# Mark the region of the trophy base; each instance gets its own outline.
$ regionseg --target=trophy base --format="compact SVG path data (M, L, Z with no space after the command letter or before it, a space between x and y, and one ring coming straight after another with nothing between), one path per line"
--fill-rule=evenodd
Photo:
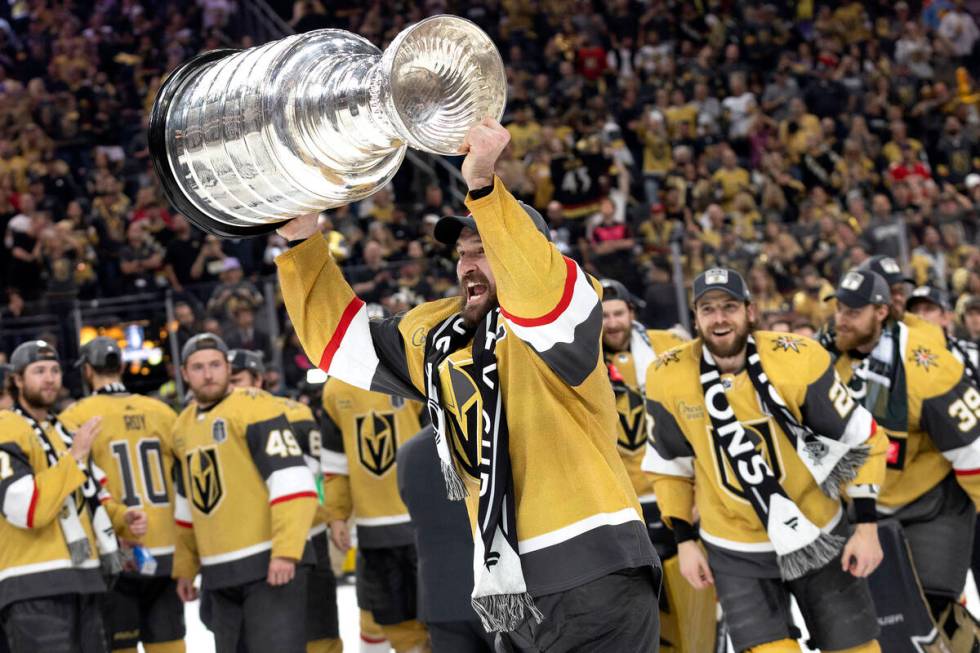
M273 232L281 223L250 226L239 226L219 221L205 213L192 203L181 190L180 186L166 157L152 157L154 168L160 181L163 191L169 201L179 212L204 231L225 238L244 238L262 236ZM148 143L151 151L166 152L165 141L167 116L171 102L186 79L199 68L240 51L233 49L219 49L202 53L190 59L174 70L160 87L151 115L148 130Z

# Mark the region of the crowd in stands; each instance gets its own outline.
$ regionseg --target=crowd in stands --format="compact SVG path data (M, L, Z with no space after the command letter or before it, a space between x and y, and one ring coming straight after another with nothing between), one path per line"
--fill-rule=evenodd
M410 23L437 12L471 18L492 36L507 66L508 104L504 119L513 139L497 174L514 194L546 215L558 247L595 275L616 277L647 302L641 316L650 327L669 327L680 320L675 283L688 284L704 268L720 264L744 271L766 325L813 331L832 313L825 299L843 272L876 253L897 256L917 284L932 284L950 292L962 316L980 290L980 3L955 1L775 2L628 0L304 1L271 4L297 32L334 26L363 35L382 47ZM273 343L254 319L264 299L260 281L274 271L273 259L287 244L277 236L238 241L222 240L198 231L168 205L152 172L146 138L149 108L166 73L201 50L252 45L252 36L231 29L235 1L19 0L0 5L0 265L6 319L61 302L172 290L179 296L181 337L207 327L257 349L285 348L287 386L302 374L302 352L284 322L282 343ZM463 210L449 199L451 178L426 178L406 165L393 182L364 202L323 213L322 228L360 296L398 313L426 299L455 292L454 256L430 237L437 217Z

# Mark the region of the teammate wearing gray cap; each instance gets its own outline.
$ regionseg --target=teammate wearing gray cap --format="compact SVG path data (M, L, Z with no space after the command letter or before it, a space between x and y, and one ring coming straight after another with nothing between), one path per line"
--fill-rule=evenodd
M176 593L176 583L171 577L174 543L172 468L174 463L172 431L176 416L173 410L161 401L129 392L122 381L123 357L119 344L112 338L99 336L85 344L76 363L92 393L63 411L58 418L70 429L76 429L94 416L102 416L102 429L92 448L92 460L105 472L109 491L126 505L143 507L149 517L149 530L137 547L127 547L136 554L133 568L125 570L108 594L105 609L106 628L113 650L135 650L140 642L148 653L179 653L185 650L184 642L185 630L183 607Z
M90 462L90 451L100 432L101 420L93 417L71 433L51 411L61 391L62 372L57 352L44 341L31 341L18 346L12 354L8 388L15 401L14 410L0 412L0 621L12 653L38 653L48 651L94 653L106 651L100 595L106 590L105 577L117 573L121 566L117 533L131 540L146 534L147 520L144 511L117 503L101 486L102 472Z
M930 331L888 317L894 301L886 279L867 268L848 271L837 288L836 349L840 352L835 367L855 398L872 413L879 428L889 439L887 475L878 499L879 514L899 521L910 546L914 565L934 618L948 633L956 630L958 603L970 559L969 543L973 537L976 506L980 504L980 394L964 373L964 367Z
M219 337L206 333L191 337L183 347L181 372L195 400L180 414L174 428L174 448L178 460L174 516L178 531L173 573L181 599L188 601L198 598L193 582L199 570L212 601L211 623L218 653L236 653L241 645L253 652L306 653L307 584L314 557L309 535L317 505L316 484L279 401L264 392L251 389L231 389L227 346Z

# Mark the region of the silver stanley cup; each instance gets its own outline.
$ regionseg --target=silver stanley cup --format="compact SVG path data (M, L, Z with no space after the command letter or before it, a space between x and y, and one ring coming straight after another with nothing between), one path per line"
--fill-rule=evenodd
M202 53L176 69L161 87L152 110L148 143L156 171L170 202L201 228L221 236L240 237L269 233L282 223L297 216L363 199L382 187L397 171L408 147L443 155L457 154L467 130L484 117L501 118L506 100L506 83L502 59L489 37L471 21L452 16L434 16L411 26L399 34L383 53L363 37L341 30L318 30L293 36L242 51L224 50Z

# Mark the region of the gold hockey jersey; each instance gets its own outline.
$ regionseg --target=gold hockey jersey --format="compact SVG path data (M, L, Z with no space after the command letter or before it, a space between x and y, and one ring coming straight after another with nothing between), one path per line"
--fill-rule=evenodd
M354 513L359 548L377 548L412 544L414 540L408 511L399 495L397 484L396 455L399 446L422 430L419 416L424 407L418 402L360 389L335 378L329 378L323 389L323 405L326 416L321 466L327 478L325 485L325 502L328 521L348 519Z
M837 358L836 367L843 381L852 387L852 393L868 406L888 440L886 479L878 500L879 510L886 513L892 512L916 500L941 482L951 471L976 505L980 506L980 393L964 374L964 366L945 347L944 341L937 338L933 331L916 327L909 328L907 322L899 323L899 354L903 372L893 380L893 390L908 400L889 403L891 408L881 401L873 401L856 372L862 367L862 361L846 353Z
M646 451L647 431L644 391L647 369L661 353L686 342L670 330L644 330L642 339L635 329L629 348L618 352L604 351L604 359L608 368L616 398L619 421L617 444L621 456L641 504L655 501L652 480L640 467ZM635 327L643 328L637 323Z
M657 564L634 491L615 445L618 420L614 398L601 354L601 287L541 234L498 178L489 194L466 202L476 221L495 280L503 328L496 345L497 366L510 437L510 455L515 494L518 547L526 583L533 596L578 586L619 569ZM317 234L277 258L280 284L289 315L307 354L327 373L357 387L424 400L424 352L427 333L461 308L457 297L426 303L399 317L369 322L364 303L356 297L329 253L324 238ZM483 411L475 383L471 347L452 352L440 365L441 400L446 413L451 450L469 491L467 506L471 522L476 522L480 481L473 475L480 461L471 453L482 436Z
M261 390L235 389L221 401L206 410L192 404L181 413L174 427L174 450L178 460L175 488L175 521L178 528L173 577L193 578L200 567L205 588L213 589L243 584L266 577L271 556L314 562L307 541L317 505L317 494L313 478L291 425L284 414L282 401Z
M101 574L96 541L93 534L90 516L81 491L85 476L73 457L69 455L59 435L47 422L41 423L52 445L60 457L57 466L49 467L45 452L30 424L22 417L11 411L1 411L0 416L0 546L0 610L15 601L74 593L91 593L104 592L106 588ZM73 497L73 502L91 545L92 556L79 566L73 566L58 517L68 496ZM116 511L109 510L115 526L119 529Z
M701 342L700 338L663 354L648 370L646 387L648 415L652 421L649 445L642 469L651 473L661 513L669 525L674 517L692 523L695 500L700 517L701 537L709 553L712 566L743 576L779 577L775 554L764 527L742 489L723 452L718 450L711 434L711 420L707 414L700 376ZM830 356L816 341L788 334L754 332L763 368L795 417L819 434L849 442L869 442L872 453L848 491L853 496L869 496L884 480L885 437L875 430L872 416L852 398L835 373ZM765 412L747 371L721 376L730 406L788 495L814 524L828 532L847 526L840 503L824 495L775 419Z
M75 430L93 416L102 416L101 432L92 446L92 459L105 473L107 481L106 487L115 499L127 506L140 508L146 512L149 524L148 533L140 540L158 562L155 575L169 577L172 569L175 536L173 518L173 494L172 479L174 456L171 437L176 415L170 407L158 400L131 393L95 394L78 401L62 412L59 418L69 430Z

